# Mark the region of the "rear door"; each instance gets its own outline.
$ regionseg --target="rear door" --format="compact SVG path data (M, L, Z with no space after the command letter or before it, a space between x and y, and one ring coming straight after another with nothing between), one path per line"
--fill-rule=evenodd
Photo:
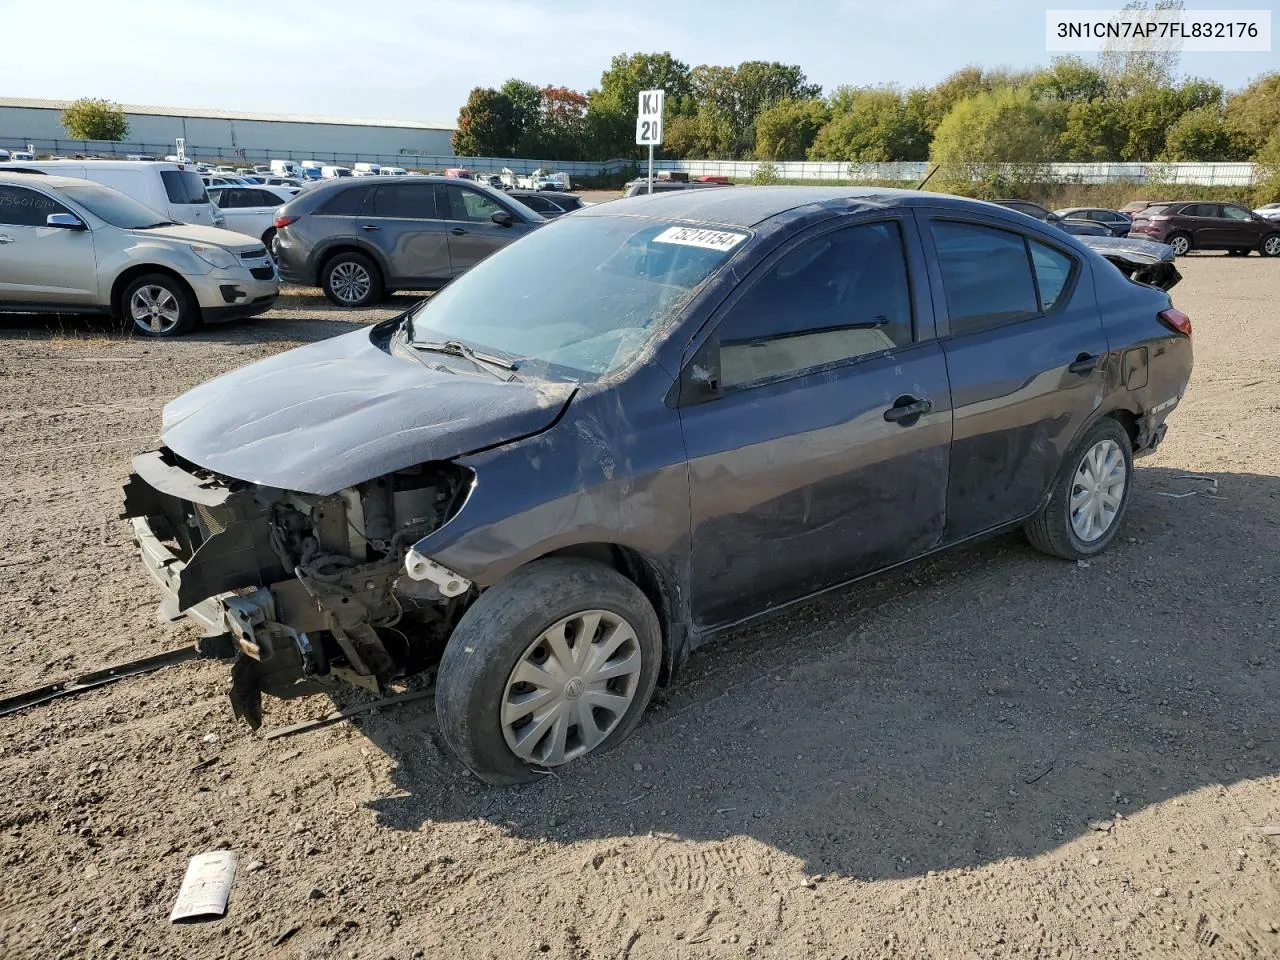
M1087 266L1064 242L1022 231L998 219L932 210L918 214L931 251L930 273L955 414L947 504L946 542L955 542L1031 515L1038 509L1063 458L1101 400L1108 347Z
M437 287L451 278L449 246L445 224L439 215L435 190L432 184L406 180L378 183L357 222L357 229L368 241L378 246L388 269L387 283L391 286L417 284Z
M685 361L681 420L689 463L693 530L691 598L696 622L703 627L723 625L925 552L938 544L944 530L951 415L944 356L934 337L922 252L910 215L855 222L828 221L777 251L743 282L712 320L710 336Z
M522 218L490 195L479 190L452 184L436 186L448 235L449 253L453 277L459 275L528 230ZM492 214L500 211L505 212L513 218L511 226L503 226L491 221Z
M1186 219L1187 225L1193 237L1194 245L1201 248L1218 249L1231 245L1231 224L1224 218L1221 204L1205 203L1191 204L1182 210L1181 217Z
M93 237L90 231L47 226L47 217L53 214L77 214L45 193L24 187L0 185L0 304L12 307L23 305L93 308L99 306L97 271Z

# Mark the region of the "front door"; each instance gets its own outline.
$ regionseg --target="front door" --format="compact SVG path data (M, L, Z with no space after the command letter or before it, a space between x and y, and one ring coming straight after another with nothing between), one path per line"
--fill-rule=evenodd
M947 499L947 542L954 542L1031 515L1038 509L1069 448L1102 399L1109 346L1086 266L1066 245L1023 233L999 220L951 219L942 211L925 211L920 218L934 250L931 267L940 327L954 406L954 434Z
M724 625L927 551L938 543L943 531L952 415L944 357L934 337L920 245L911 218L892 217L870 222L826 224L771 256L719 311L710 337L688 361L680 415L690 469L692 521L692 606L701 628Z
M1225 203L1222 207L1224 223L1234 245L1241 249L1251 249L1256 248L1262 237L1262 226L1252 212L1241 207Z
M439 215L434 186L429 182L421 183L407 180L403 182L381 183L374 189L372 197L364 206L365 215L358 218L357 229L371 242L378 246L388 267L387 283L390 287L413 284L437 286L447 282L451 276L446 224Z
M437 194L443 200L453 276L457 276L513 240L525 227L522 221L512 213L512 224L505 226L493 222L492 215L497 212L511 213L493 198L478 190L449 184L437 187Z
M97 269L93 237L90 231L47 226L47 217L54 214L75 214L53 198L39 191L22 187L0 185L0 302L8 306L60 306L90 308L99 306Z

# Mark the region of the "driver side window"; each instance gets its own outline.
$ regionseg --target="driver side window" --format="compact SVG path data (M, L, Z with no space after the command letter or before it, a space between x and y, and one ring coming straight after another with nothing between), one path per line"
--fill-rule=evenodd
M451 219L475 222L489 222L493 213L503 211L503 207L490 198L475 191L449 185L445 189L449 204Z
M783 257L734 305L719 327L721 380L726 388L797 374L805 370L905 346L913 341L913 321L906 260L900 226L895 220L843 228L805 242Z

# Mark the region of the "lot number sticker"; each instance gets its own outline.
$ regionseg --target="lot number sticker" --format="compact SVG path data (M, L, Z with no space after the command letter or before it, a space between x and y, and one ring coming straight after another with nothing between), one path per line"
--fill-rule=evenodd
M654 237L654 242L675 244L727 251L746 239L745 235L731 232L685 227L671 227Z

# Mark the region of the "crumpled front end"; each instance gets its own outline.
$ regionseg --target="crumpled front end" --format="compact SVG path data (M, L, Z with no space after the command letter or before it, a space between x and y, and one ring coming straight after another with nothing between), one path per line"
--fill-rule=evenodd
M261 692L283 697L312 693L340 679L377 691L391 679L421 670L438 651L474 592L469 582L434 564L428 570L415 555L406 570L405 558L413 544L448 521L466 501L474 478L454 463L436 462L394 472L326 496L299 493L236 480L206 471L164 448L136 457L125 490L124 517L130 520L143 564L161 591L160 614L171 621L186 617L202 627L201 652L233 661L231 697L235 713L256 728L261 722Z

